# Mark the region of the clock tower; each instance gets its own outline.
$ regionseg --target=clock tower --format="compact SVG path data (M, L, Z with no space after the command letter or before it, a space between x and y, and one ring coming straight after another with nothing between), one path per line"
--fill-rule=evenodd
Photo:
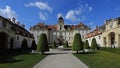
M64 21L62 16L60 16L58 22L58 30L64 30Z

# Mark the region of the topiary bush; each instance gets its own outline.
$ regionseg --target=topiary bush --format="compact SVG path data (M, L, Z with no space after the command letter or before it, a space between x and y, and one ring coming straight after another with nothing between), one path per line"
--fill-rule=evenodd
M92 41L91 45L91 49L95 49L94 50L98 49L98 46L95 38L93 38Z
M56 42L54 40L52 43L52 48L56 48L57 46L56 47Z
M28 49L28 44L26 39L24 39L22 40L21 49L25 51L26 50Z
M36 42L34 40L32 41L31 50L36 50L37 48Z
M84 49L90 49L89 44L87 39L84 43Z
M42 33L39 38L39 40L37 44L37 51L41 51L41 52L43 55L45 51L49 51L49 49L47 37L45 33Z
M65 41L65 44L63 46L64 48L68 48L69 47L68 42L69 41Z
M72 50L76 51L77 55L79 50L83 50L83 46L81 36L79 33L76 33L74 36L74 38L72 46Z

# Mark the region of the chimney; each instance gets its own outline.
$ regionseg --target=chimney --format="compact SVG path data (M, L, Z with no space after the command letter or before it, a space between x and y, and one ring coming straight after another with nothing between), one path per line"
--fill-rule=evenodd
M15 22L15 18L13 16L12 21L14 24Z
M16 22L17 25L20 25L20 22Z

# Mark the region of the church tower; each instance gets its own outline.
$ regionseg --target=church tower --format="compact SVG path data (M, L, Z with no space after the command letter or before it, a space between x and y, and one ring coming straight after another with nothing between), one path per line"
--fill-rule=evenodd
M60 16L58 22L58 30L64 30L64 21L62 16Z

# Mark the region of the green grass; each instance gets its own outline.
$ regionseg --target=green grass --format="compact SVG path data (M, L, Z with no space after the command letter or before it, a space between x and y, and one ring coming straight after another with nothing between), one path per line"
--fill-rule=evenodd
M104 51L106 51L114 53L120 54L120 48L116 48L106 47L101 47L100 49Z
M120 55L118 54L105 51L104 51L98 50L100 51L96 51L88 54L74 54L77 58L78 56L78 60L79 59L85 63L88 67L93 68L120 68Z
M0 68L34 68L32 67L40 61L48 55L35 54L27 53L22 53L18 52L17 54L17 52L15 53L4 54L2 55L1 53L0 60Z

